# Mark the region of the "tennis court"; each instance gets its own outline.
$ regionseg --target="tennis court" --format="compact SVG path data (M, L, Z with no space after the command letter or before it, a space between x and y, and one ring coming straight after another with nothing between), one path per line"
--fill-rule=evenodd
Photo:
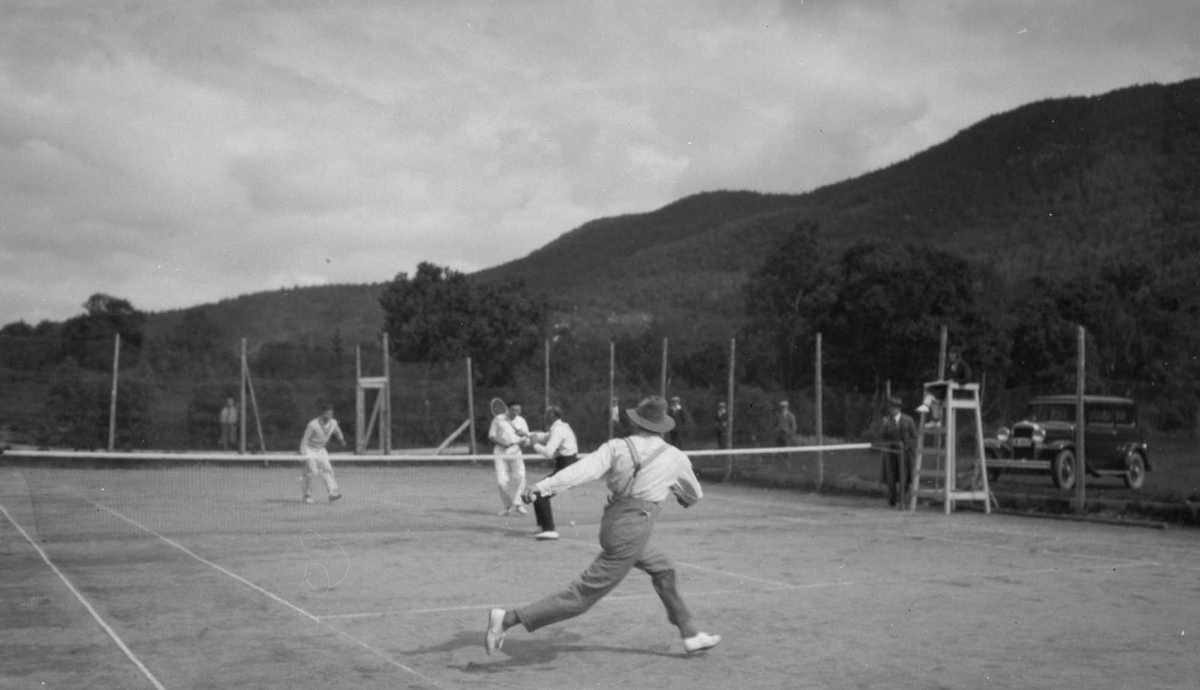
M794 688L1061 688L1195 688L1200 677L1200 544L1195 530L1156 530L959 511L949 517L933 506L911 513L889 510L882 500L708 483L706 500L691 511L667 505L654 537L677 561L681 589L703 629L724 636L716 650L688 657L644 574L636 571L589 614L530 634L514 628L498 655L486 656L482 643L486 609L528 602L565 584L592 561L604 493L599 483L554 499L560 541L536 542L533 516L503 517L489 461L335 463L345 498L337 503L301 503L297 462L176 461L136 464L0 457L0 594L0 688ZM545 471L530 464L531 479Z

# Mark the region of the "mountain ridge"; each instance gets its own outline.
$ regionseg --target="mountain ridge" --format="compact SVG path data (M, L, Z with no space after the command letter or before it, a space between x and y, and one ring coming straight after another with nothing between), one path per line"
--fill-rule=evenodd
M1085 271L1105 257L1136 249L1166 254L1200 223L1195 191L1200 188L1200 78L1175 83L1134 85L1100 95L1047 99L989 116L936 145L883 168L799 194L771 194L752 191L708 191L682 198L655 210L589 220L522 258L470 274L472 280L495 282L515 279L547 293L559 320L599 337L651 327L718 338L730 336L740 323L742 284L796 223L816 220L822 241L834 249L862 239L933 244L993 268L1012 283L1055 271ZM378 300L385 283L294 288L254 294L188 309L203 309L225 330L258 341L274 339L316 344L338 332L347 342L375 338L383 325ZM167 332L187 309L149 315L149 331Z

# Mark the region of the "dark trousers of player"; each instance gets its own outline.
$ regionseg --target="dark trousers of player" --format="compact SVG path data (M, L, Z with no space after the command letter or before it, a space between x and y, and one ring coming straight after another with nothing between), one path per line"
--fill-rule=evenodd
M888 488L889 496L889 505L895 506L898 502L902 503L908 499L913 468L913 454L900 443L890 443L883 453L881 478Z
M674 566L667 556L649 543L654 524L660 511L659 504L633 498L612 496L604 511L600 531L601 552L589 567L563 590L518 610L515 617L530 631L577 616L585 612L617 586L634 566L651 575L653 586L667 611L668 621L679 628L684 638L696 635L689 610L677 592Z
M539 496L534 503L534 508L537 524L544 531L556 531L550 497ZM571 455L569 456L559 456L555 458L555 467L553 472L546 477L552 476L575 462L579 456Z

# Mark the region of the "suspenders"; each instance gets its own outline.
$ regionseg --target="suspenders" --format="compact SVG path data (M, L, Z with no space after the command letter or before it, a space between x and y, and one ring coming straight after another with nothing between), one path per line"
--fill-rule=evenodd
M633 474L621 495L627 497L632 497L632 488L641 469L643 467L651 462L664 452L668 448L669 444L665 443L656 450L648 457L644 461L640 461L639 456L630 438L626 437L624 440L629 449L634 467Z

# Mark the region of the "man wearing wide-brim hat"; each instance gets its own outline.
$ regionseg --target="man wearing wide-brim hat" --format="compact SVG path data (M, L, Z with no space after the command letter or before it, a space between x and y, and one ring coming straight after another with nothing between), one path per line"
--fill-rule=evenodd
M881 471L881 481L888 489L889 505L895 506L898 501L903 501L908 489L907 484L912 476L913 460L917 438L916 424L911 416L902 413L902 401L894 397L889 399L880 434L882 444Z
M611 493L601 521L599 539L602 550L590 566L563 590L519 609L490 609L484 647L489 655L501 648L507 629L521 623L529 632L582 614L614 589L634 566L651 575L653 585L667 611L668 620L679 629L685 650L690 654L714 647L721 637L699 631L677 590L675 569L667 555L648 542L663 502L672 496L686 509L704 496L687 455L665 441L663 435L675 427L675 421L668 413L665 399L652 395L625 412L634 429L629 436L610 440L592 453L527 489L526 500L555 494L603 478Z

